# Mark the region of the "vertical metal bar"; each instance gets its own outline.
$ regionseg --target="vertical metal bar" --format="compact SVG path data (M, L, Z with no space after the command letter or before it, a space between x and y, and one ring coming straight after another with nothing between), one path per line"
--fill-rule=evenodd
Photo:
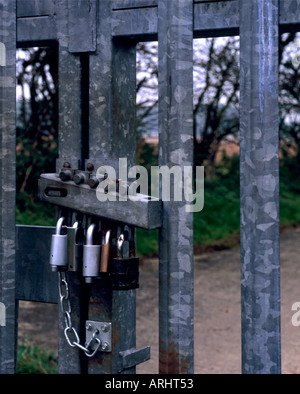
M16 340L17 336L16 327L15 278L15 195L16 190L15 186L16 166L15 150L16 126L15 118L16 112L16 1L8 1L0 3L0 19L1 23L0 34L1 55L0 62L0 170L1 181L0 194L0 217L1 221L0 232L0 298L2 313L5 309L5 325L0 325L0 373L4 374L15 373L16 367Z
M61 168L62 164L66 161L70 163L72 167L77 169L81 156L81 143L82 139L81 132L81 65L79 55L74 55L70 53L68 47L69 43L68 34L68 0L58 0L56 5L57 23L57 32L59 48L59 128L58 132L59 148L59 157L57 161L57 171ZM59 307L59 328L58 339L59 373L64 374L79 374L83 372L85 367L82 356L82 352L77 348L71 348L68 344L64 335L65 321L65 317ZM82 306L82 294L80 284L80 280L77 273L69 272L68 277L70 292L70 299L72 311L72 324L78 333L83 332L82 323L82 317L84 313ZM68 225L72 226L71 218L68 218Z
M278 0L240 0L241 90L240 104L241 172L241 282L242 304L242 373L281 373L280 302L280 269L279 246L279 122L278 99Z
M122 363L122 359L119 352L134 348L136 344L136 290L121 290L123 291L112 290L109 284L107 286L98 283L89 285L89 320L112 322L112 352L108 353L98 352L95 357L88 360L88 374L134 374L136 370L135 366L123 371Z
M114 41L113 48L113 126L112 153L115 158L127 158L128 164L128 168L136 164L136 77L136 45L129 40L125 41Z
M56 5L57 9L57 32L59 47L59 131L58 135L59 155L57 162L57 170L59 170L64 162L69 162L73 168L78 168L78 162L81 158L81 78L81 71L80 56L71 54L68 47L69 43L68 34L68 0L58 0Z
M136 146L135 137L136 85L136 75L135 71L136 59L135 45L133 43L113 42L111 32L112 17L111 2L99 0L97 28L97 52L90 54L90 84L89 161L93 163L96 168L103 165L112 165L118 171L118 158L127 158L129 167L135 163ZM108 353L98 352L95 358L88 360L88 374L101 374L114 373L131 374L135 372L135 367L122 371L122 359L119 352L135 347L136 335L136 318L135 314L136 296L136 290L112 291L111 284L100 282L89 285L89 305L88 318L91 320L112 322L112 352Z
M193 162L193 69L193 0L158 0L159 78L159 162L160 166L166 165L170 167L175 165L180 166L183 171L183 166L191 166ZM160 232L160 279L159 350L160 354L159 367L160 373L192 373L194 364L193 301L193 214L185 212L185 202L163 201L163 225ZM171 180L171 191L175 181Z
M108 165L112 164L111 160L112 122L112 50L111 25L112 19L111 2L103 0L98 1L97 18L97 48L96 52L90 54L90 103L89 108L90 120L89 125L90 129L89 134L89 160L93 162L95 169L104 164Z

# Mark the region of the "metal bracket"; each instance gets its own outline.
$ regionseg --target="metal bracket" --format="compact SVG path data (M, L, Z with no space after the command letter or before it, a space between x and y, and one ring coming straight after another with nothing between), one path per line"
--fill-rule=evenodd
M150 359L150 346L148 346L138 349L132 348L128 350L119 352L119 354L122 358L122 370L130 368L135 366Z
M112 338L112 326L110 322L100 322L88 320L86 322L86 342L85 346L89 346L89 349L94 350L97 345L96 338L101 341L101 345L99 351L106 352L112 352L111 336Z
M98 199L102 192L92 188L86 184L77 185L73 180L63 182L55 173L52 174L41 174L39 181L39 196L40 200L58 206L81 212L83 214L101 217L133 226L143 228L149 230L160 228L162 223L162 201L157 198L137 193L137 195L122 201L118 192L114 201L107 200L101 203Z

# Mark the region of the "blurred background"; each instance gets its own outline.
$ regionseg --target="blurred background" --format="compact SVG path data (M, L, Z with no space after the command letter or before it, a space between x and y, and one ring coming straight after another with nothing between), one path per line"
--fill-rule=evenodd
M204 211L194 214L194 244L195 252L226 249L239 243L239 37L194 39L194 166L205 166L205 192ZM17 53L17 143L16 147L17 161L17 224L55 226L55 213L53 207L39 202L37 198L37 181L41 173L55 172L55 162L58 150L57 134L58 110L58 53L56 45L50 47L19 49ZM280 67L280 202L281 226L295 226L300 223L300 137L300 124L299 119L300 97L299 62L295 61L300 52L300 36L295 33L281 34L279 59ZM157 42L138 43L136 67L137 83L136 87L137 107L137 163L146 167L150 173L150 167L158 164L158 73ZM158 252L158 232L137 230L138 254L142 256L156 256Z

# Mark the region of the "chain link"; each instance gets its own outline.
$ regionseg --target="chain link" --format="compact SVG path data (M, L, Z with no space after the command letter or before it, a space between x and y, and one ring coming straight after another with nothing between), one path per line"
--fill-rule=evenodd
M83 351L87 357L94 357L101 345L101 340L96 337L97 331L94 332L92 338L86 345L86 347L81 345L78 333L72 324L71 313L72 313L70 300L69 297L69 286L67 280L67 276L65 271L59 271L58 274L59 299L61 310L64 314L65 324L64 335L66 339L68 344L72 347L77 347ZM89 348L93 342L97 343L95 349L91 352ZM73 340L72 341L71 336L74 336Z

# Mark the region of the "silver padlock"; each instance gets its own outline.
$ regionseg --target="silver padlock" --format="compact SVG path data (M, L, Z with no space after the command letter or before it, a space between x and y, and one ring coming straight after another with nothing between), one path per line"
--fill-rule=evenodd
M100 277L100 269L101 249L101 245L94 245L93 241L94 233L96 225L93 224L88 227L86 238L86 243L83 248L83 270L82 274L85 279L85 283L92 283L94 277Z
M62 234L62 230L65 219L66 218L62 217L58 220L56 227L56 234L52 235L51 249L50 258L50 263L52 271L56 272L58 270L66 270L68 266L68 238L67 234Z
M68 227L67 229L68 241L68 270L73 272L77 272L81 271L82 267L83 249L83 238L81 237L80 230L78 222L75 222L73 226L74 227Z

